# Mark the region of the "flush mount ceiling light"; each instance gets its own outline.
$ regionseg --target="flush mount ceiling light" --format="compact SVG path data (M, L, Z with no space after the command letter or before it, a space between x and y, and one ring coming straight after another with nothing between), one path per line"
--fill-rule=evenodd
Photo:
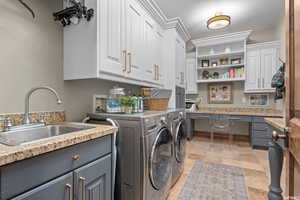
M231 20L230 16L224 15L221 13L216 13L214 17L210 18L207 22L207 28L213 30L223 29L224 28L230 25L231 21Z

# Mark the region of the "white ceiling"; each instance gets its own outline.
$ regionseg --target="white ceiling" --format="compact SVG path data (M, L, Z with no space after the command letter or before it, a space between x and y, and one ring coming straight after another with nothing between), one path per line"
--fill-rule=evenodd
M277 25L284 11L284 0L156 0L157 3L168 18L179 17L181 18L192 36L192 39L216 35L233 32L241 31L250 29L255 31L268 29ZM227 28L220 30L208 30L205 22L217 12L222 12L223 14L231 16L232 24Z

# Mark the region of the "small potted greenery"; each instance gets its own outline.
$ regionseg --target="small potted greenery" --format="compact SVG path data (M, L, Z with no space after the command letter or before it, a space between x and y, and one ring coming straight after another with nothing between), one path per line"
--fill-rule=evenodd
M125 97L121 97L120 101L121 103L122 111L128 114L132 114L133 110L134 107L136 103L136 99L134 97L130 96L123 96Z

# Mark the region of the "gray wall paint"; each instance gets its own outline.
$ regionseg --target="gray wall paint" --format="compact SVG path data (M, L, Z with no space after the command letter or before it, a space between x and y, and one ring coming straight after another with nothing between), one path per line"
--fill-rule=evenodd
M24 108L24 100L26 92L33 87L43 85L47 85L56 89L62 97L64 103L60 106L55 103L55 98L51 96L48 92L42 91L38 92L32 96L31 107L31 111L66 110L67 121L79 121L84 117L86 112L92 111L93 94L107 94L109 89L117 83L101 80L63 81L63 29L61 25L53 21L52 13L62 8L62 0L34 0L26 1L33 9L36 14L36 19L33 19L26 9L17 1L7 0L0 0L0 42L1 46L0 51L0 83L1 87L0 98L0 113L16 113L23 112ZM132 89L137 94L140 87L121 84L118 85L120 86Z

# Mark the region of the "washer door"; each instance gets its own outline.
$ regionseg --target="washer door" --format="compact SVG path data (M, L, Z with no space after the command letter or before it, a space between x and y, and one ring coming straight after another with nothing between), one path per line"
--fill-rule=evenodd
M186 151L187 134L185 130L185 128L184 121L180 121L177 126L176 129L176 131L174 143L175 157L177 162L183 162L185 157Z
M160 190L161 188L165 187L171 175L172 161L172 135L168 128L165 127L161 129L157 135L153 144L150 156L149 172L150 180L153 186L156 190Z

